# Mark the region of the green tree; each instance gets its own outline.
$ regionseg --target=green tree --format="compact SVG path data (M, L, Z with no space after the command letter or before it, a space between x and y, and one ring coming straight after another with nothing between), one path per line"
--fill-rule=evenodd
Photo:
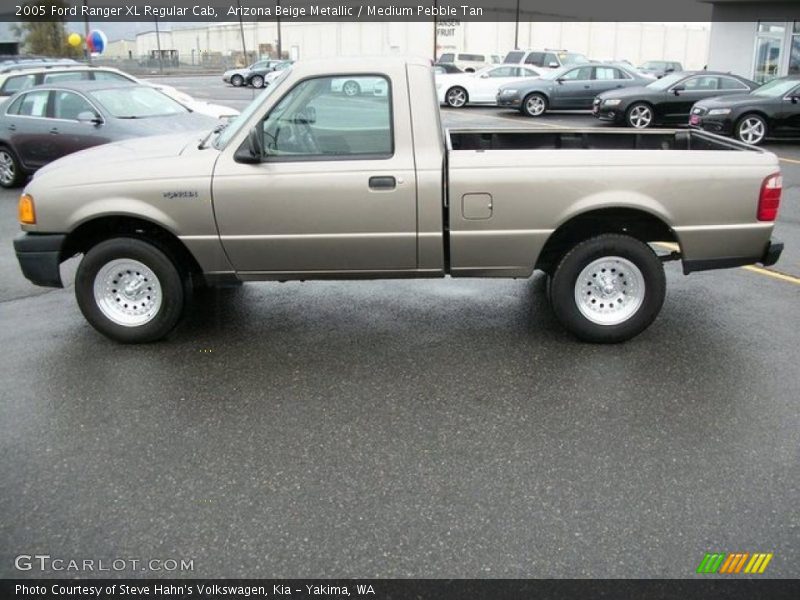
M47 16L37 20L23 21L14 27L16 33L20 36L25 52L32 54L53 57L66 57L74 58L82 56L82 49L70 46L67 41L68 32L63 18L57 19ZM32 0L27 4L47 7L47 14L51 14L50 6L68 7L66 0Z

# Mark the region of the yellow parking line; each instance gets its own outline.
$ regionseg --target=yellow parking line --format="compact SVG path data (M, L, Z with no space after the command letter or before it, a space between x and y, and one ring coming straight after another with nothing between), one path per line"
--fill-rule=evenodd
M795 164L800 164L800 160L787 158L778 156L779 160L782 161Z
M740 268L745 270L770 277L779 280L797 285L800 285L800 278L766 268L753 265L747 265ZM659 242L654 245L662 247L671 251L679 251L680 249L677 243Z

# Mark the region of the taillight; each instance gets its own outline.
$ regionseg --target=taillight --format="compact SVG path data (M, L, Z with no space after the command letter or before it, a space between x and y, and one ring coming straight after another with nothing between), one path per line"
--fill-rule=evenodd
M779 172L767 177L762 184L758 203L757 218L760 221L773 221L777 218L781 195L782 187L782 177Z

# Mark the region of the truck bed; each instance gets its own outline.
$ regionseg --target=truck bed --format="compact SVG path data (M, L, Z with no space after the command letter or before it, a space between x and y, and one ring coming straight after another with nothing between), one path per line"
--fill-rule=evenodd
M513 130L451 129L447 131L448 150L539 150L552 149L615 150L746 150L754 152L764 152L760 149L727 138L693 130L665 130L633 131L629 129L617 129L599 130L595 128L583 130L570 129L560 130L551 129L537 130Z

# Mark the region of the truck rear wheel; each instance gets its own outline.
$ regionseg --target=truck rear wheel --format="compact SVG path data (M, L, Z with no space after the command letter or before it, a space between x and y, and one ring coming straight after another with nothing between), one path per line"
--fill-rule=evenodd
M78 304L84 316L95 329L113 340L124 343L143 343L155 341L167 335L177 324L183 312L185 300L185 281L175 263L163 250L147 242L132 238L115 238L97 244L86 253L78 268L75 283L75 291Z
M553 275L550 287L550 300L555 314L564 327L581 340L596 343L616 343L631 339L646 329L655 319L663 304L666 286L662 263L648 245L627 235L605 234L581 242L563 257Z

